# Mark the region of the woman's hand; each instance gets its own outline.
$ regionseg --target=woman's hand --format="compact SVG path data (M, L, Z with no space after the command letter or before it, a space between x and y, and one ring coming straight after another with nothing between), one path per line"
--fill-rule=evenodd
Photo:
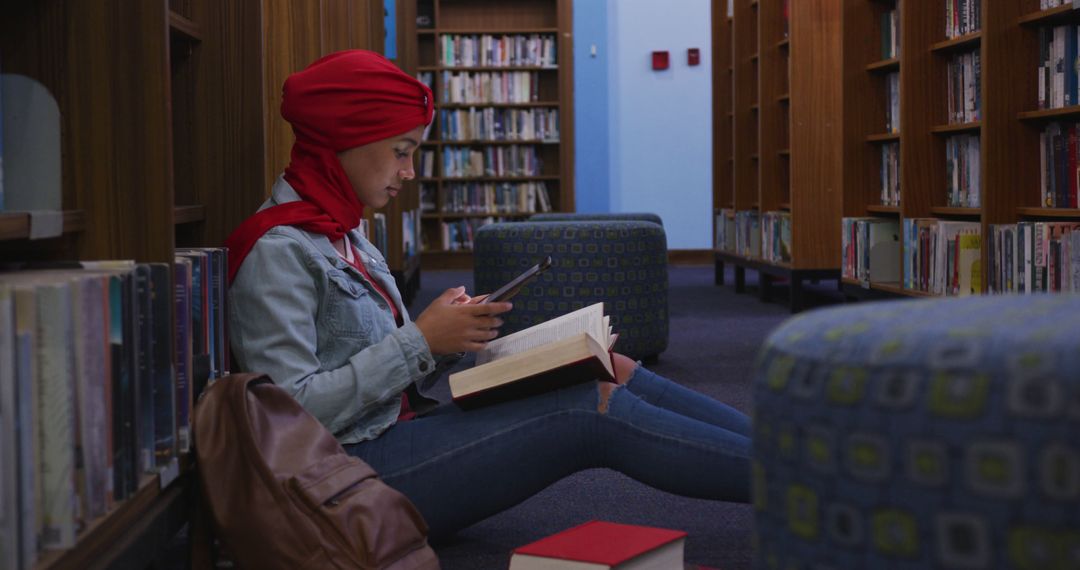
M432 302L417 318L415 323L425 338L433 354L447 354L466 351L474 352L483 348L487 342L495 338L503 321L495 316L513 309L510 302L479 304L464 294L464 286L447 290Z

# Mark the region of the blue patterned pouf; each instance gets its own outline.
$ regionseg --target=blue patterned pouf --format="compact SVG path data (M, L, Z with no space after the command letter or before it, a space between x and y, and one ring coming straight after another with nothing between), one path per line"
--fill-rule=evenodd
M636 221L538 221L487 224L478 229L474 242L475 288L476 292L491 292L549 254L553 260L552 267L520 292L513 300L515 309L505 315L501 334L506 335L597 302L604 302L614 331L620 334L614 350L636 359L653 357L666 349L669 335L667 252L666 237L662 227L652 222Z
M1030 295L884 302L811 312L788 321L770 336L759 358L754 388L754 442L755 568L858 569L897 568L1028 568L1040 570L1080 568L1080 295Z

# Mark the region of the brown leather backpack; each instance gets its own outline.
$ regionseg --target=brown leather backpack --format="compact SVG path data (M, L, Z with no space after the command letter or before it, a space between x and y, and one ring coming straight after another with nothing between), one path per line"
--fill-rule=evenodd
M383 483L369 465L349 455L323 425L267 377L254 374L236 374L217 380L202 396L195 410L194 429L200 486L216 531L234 562L245 569L439 569L438 560L426 541L427 525L407 497Z

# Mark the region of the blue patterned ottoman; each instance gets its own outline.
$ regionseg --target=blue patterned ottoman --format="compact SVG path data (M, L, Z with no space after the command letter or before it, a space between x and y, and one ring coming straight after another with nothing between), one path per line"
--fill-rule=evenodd
M770 336L760 356L754 387L754 437L753 492L756 515L755 568L869 569L884 568L1080 568L1080 296L1030 295L885 302L811 312L788 321Z
M667 253L666 236L663 228L650 221L526 221L489 224L481 227L475 236L474 261L475 291L491 292L549 254L553 260L552 268L523 289L514 299L515 308L505 316L501 334L508 334L603 300L613 328L620 335L614 349L632 358L643 359L657 356L667 348L669 330Z
M663 226L661 216L653 213L590 213L568 212L551 212L547 213L540 213L530 216L529 221L648 221Z

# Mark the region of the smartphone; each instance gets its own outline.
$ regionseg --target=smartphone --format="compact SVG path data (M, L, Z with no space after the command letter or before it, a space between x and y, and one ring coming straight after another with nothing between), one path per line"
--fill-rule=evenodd
M515 278L487 296L481 303L498 302L506 301L513 297L527 283L538 276L549 268L552 262L552 258L548 255L544 260L534 265Z

